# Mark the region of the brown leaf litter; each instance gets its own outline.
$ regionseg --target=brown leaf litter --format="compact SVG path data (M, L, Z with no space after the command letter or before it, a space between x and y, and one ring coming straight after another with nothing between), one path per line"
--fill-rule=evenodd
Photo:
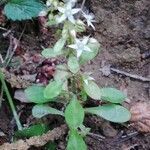
M131 116L131 122L133 122L134 129L135 127L139 132L143 132L145 133L150 132L150 103L144 102L138 102L130 108Z
M45 134L44 134L41 136L35 136L25 140L20 140L14 143L4 143L1 147L0 145L0 150L28 150L31 146L40 147L45 145L48 141L52 141L57 140L61 137L66 134L67 130L67 126L66 125L62 125L59 127L55 128L51 131L49 131Z

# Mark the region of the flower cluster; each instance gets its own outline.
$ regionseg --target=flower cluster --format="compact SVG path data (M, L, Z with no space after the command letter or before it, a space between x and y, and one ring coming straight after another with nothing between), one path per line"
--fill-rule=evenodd
M83 24L84 24L85 21L89 27L90 25L95 31L95 28L93 24L94 21L95 23L94 16L92 13L84 12L79 8L75 8L75 5L77 0L64 0L64 4L60 6L57 7L57 9L59 13L56 17L56 22L58 23L62 23L66 21L68 21L74 25L72 26L76 26L78 23L79 22ZM76 36L76 31L77 30L73 29L69 32L74 36L74 43L73 43L67 46L73 49L76 51L77 57L78 58L80 57L84 50L90 52L92 51L88 46L89 37L83 37L83 39L78 39ZM52 3L57 2L54 0L48 0L47 3L48 8ZM78 17L78 13L82 14L82 16L86 19L82 21Z
M52 61L52 58L56 58L61 56L65 60L60 64L52 65L44 67L48 76L46 81L46 85L39 86L35 86L30 87L25 91L28 99L31 97L31 102L37 103L32 110L32 115L37 118L41 118L46 115L51 114L55 114L63 116L67 125L68 125L69 131L67 146L66 150L78 149L87 150L86 142L85 144L83 137L89 133L90 129L84 126L85 113L90 113L104 118L105 119L110 121L123 123L129 120L131 115L126 109L120 105L124 101L126 97L123 93L113 88L100 88L96 83L90 73L84 72L81 66L95 58L99 52L100 46L99 42L95 39L89 36L85 36L81 37L82 33L86 31L86 24L94 29L95 29L93 23L95 22L93 14L82 10L84 4L82 4L81 8L77 8L76 1L78 0L47 0L48 12L49 12L47 25L54 25L59 28L57 34L60 38L59 39L52 48L47 48L42 51L42 55L46 58L51 58L50 61ZM102 106L86 108L86 105L82 106L89 98L89 97L93 100L105 101L106 104L107 100L109 103ZM50 101L59 102L65 105L61 108L65 111L61 111L49 106ZM45 105L46 102L49 105ZM113 114L114 118L111 114Z
M83 8L80 8L76 7L76 4L77 0L63 0L63 2L61 2L57 0L47 0L47 2L46 4L49 9L51 13L49 15L49 25L60 24L60 23L64 25L64 28L62 34L62 38L65 38L65 35L68 34L67 38L71 38L71 42L64 44L72 51L73 51L78 59L78 61L83 53L85 54L90 52L91 53L93 52L93 48L89 47L90 43L90 40L91 42L93 38L91 38L88 36L86 36L82 38L78 37L77 33L85 31L85 23L86 23L88 27L92 27L95 30L93 23L97 21L94 20L94 14L90 13L87 10L86 12L81 9ZM68 39L65 39L61 41L65 41ZM55 12L53 15L53 9ZM59 42L55 44L58 45ZM59 13L56 14L56 11L57 12Z

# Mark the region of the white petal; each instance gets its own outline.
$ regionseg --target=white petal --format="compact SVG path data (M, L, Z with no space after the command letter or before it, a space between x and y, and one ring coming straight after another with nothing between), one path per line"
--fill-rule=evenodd
M93 77L89 76L88 79L89 80L95 80Z
M94 38L90 38L90 43L97 43L98 41Z
M44 10L40 11L40 12L38 16L46 16L47 14L48 13Z
M91 26L95 31L95 28L93 24L89 21L87 21L88 26Z
M76 37L75 42L77 45L83 43L78 39Z
M89 37L87 36L85 36L82 41L82 42L85 46L88 42L89 40Z
M88 84L88 80L86 78L84 81L87 86Z
M50 7L51 3L52 2L47 1L46 4L47 7Z
M67 46L73 49L77 49L77 45L75 44L71 44L73 45L69 45Z
M79 13L78 12L82 9L76 8L74 9L72 9L71 13L72 11L72 15L73 14Z
M67 17L63 14L62 16L57 18L57 22L59 23L63 22L66 18Z
M95 27L92 23L90 24L93 29L95 30Z
M78 59L81 55L82 54L82 50L77 50L77 57Z
M91 52L91 49L89 47L85 46L84 49L84 51L88 51Z
M66 6L67 11L68 10L72 10L72 5L69 1Z
M91 26L95 31L95 28L93 24L94 23L89 22L88 25L89 26Z
M76 32L73 28L70 32L71 35L75 38L76 38Z
M68 15L68 20L74 24L75 24L75 20L73 16L71 14L69 17Z
M61 7L56 8L60 11L58 12L64 13L65 11L65 9Z

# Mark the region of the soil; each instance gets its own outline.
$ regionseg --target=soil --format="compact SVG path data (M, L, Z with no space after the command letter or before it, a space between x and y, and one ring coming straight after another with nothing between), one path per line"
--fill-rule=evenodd
M150 98L150 86L149 82L144 82L139 80L135 80L119 74L112 73L108 76L104 76L99 69L105 66L110 65L114 68L133 74L145 77L150 78L150 58L142 58L142 54L149 52L150 48L150 1L148 0L90 0L84 5L94 13L97 21L95 24L96 29L95 31L88 29L87 33L95 37L101 44L101 51L94 61L89 62L84 68L85 71L94 73L92 75L100 87L115 87L125 92L128 96L127 102L129 106L139 101L149 102ZM91 132L105 137L105 139L101 139L94 136L87 136L86 141L89 150L150 150L150 134L142 133L137 132L130 124L131 123L120 125L107 122L95 116L87 116L85 120L85 125L91 128ZM39 28L37 28L37 20L34 22L26 21L26 29L21 39L21 55L26 56L26 63L23 65L19 65L22 63L22 59L16 55L13 58L12 65L9 69L9 73L14 73L22 76L36 73L35 68L39 65L39 61L34 63L28 63L32 56L40 54L42 47L47 47L56 42L57 36L54 28L50 28L47 34L39 33ZM0 136L0 144L11 141L12 135L15 129L11 115L11 113L6 101L3 101L0 113L0 133L3 132L6 136ZM30 104L23 104L15 99L16 104L19 109L23 108L21 114L23 123L32 122L36 121L29 115L32 107ZM18 39L24 27L24 23L15 23L9 22L5 26L10 29L12 29L16 38ZM2 34L4 31L0 30L0 42L1 40L0 50L1 54L5 56L9 44L9 40L3 38ZM62 118L51 117L47 119L53 127L57 127L64 123ZM62 139L56 141L58 145L57 149L61 150L65 149L66 141L65 137ZM14 91L18 88L18 81L15 85L13 81L13 88L10 88L12 92L12 96L14 95ZM19 88L25 88L29 83L20 86L21 82L19 82ZM24 66L28 65L28 71ZM25 114L27 110L29 114ZM15 63L18 66L14 66ZM29 118L27 122L27 117Z

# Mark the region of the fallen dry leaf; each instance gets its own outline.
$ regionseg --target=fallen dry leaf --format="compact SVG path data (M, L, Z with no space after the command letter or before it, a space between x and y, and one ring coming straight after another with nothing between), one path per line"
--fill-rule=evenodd
M133 125L138 131L143 132L150 132L150 103L146 102L137 102L137 103L133 105L130 109L131 115L131 120L129 121L133 122Z
M10 83L11 87L14 88L14 87L19 89L26 88L32 84L32 82L30 81L24 80L26 79L21 78L21 76L17 75L14 74L9 72L5 69L2 69L3 74L4 73L6 81L9 83Z
M52 129L54 130L49 131L45 134L44 134L41 136L34 136L28 139L24 140L19 140L14 143L4 143L4 144L0 146L0 150L27 150L31 147L33 146L38 147L40 147L46 144L47 142L57 140L66 134L67 130L67 126L65 125L60 125L62 126Z
M23 89L19 89L15 91L14 98L20 101L20 102L27 103L31 103L31 100L30 102L26 95Z

